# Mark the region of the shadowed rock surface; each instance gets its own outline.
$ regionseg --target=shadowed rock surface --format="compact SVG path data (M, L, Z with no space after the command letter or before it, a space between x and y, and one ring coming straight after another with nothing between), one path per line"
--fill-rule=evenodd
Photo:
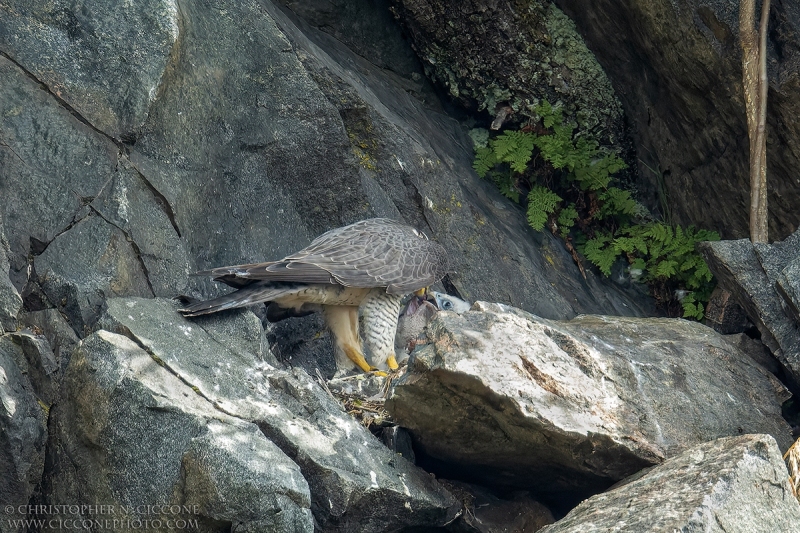
M41 479L44 467L45 455L45 443L47 439L47 412L42 407L37 399L37 393L28 377L29 365L22 348L8 337L0 337L0 416L0 470L3 474L0 478L0 500L3 504L15 506L26 505L30 496ZM13 531L7 521L3 520L0 524L0 532ZM7 511L5 518L14 518Z
M800 300L791 288L796 282L794 266L800 256L800 231L783 241L770 244L752 244L748 239L701 243L698 248L722 287L729 291L761 333L761 339L788 373L787 379L795 389L800 382L800 322L794 310L800 306Z
M748 138L742 86L742 62L739 41L738 1L718 0L562 0L556 3L571 17L611 80L628 119L639 162L640 189L646 202L663 212L665 202L675 222L716 230L727 240L748 236L749 177L748 170ZM800 164L800 123L795 119L800 113L800 5L791 1L772 2L768 43L768 83L767 156L769 163L769 231L772 238L784 238L800 226L800 196L795 173Z
M787 474L780 450L770 435L744 435L720 439L695 446L653 468L624 481L617 487L584 501L563 519L540 530L544 533L589 533L613 531L636 533L646 531L700 531L718 533L788 533L795 530L800 520L800 507L787 481Z
M8 276L10 265L8 260L9 248L5 235L2 218L0 216L0 334L4 331L13 331L15 328L17 316L22 306L22 300L16 288L11 282Z

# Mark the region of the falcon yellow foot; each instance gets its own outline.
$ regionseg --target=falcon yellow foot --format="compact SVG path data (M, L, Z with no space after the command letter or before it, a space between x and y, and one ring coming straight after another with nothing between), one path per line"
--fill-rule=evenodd
M345 344L342 348L346 356L356 365L364 372L368 372L375 369L367 363L361 350L353 346Z

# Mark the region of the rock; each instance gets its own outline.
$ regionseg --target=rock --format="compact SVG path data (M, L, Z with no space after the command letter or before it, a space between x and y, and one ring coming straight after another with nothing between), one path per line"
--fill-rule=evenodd
M66 401L53 409L57 431L51 446L57 464L48 472L47 483L51 497L79 505L102 501L115 507L116 519L124 521L184 520L198 530L209 532L225 525L246 531L313 532L308 485L296 465L252 424L222 412L129 338L102 330L86 338L73 356L65 377ZM148 511L146 506L156 506L155 511Z
M317 523L322 531L378 531L425 525L442 525L453 518L457 510L456 502L434 479L387 449L364 428L343 412L336 402L301 370L284 371L276 369L245 352L230 350L206 331L207 323L192 322L180 316L175 310L177 305L165 300L128 298L109 300L107 311L100 323L103 328L123 333L134 340L200 398L222 413L253 423L292 460L297 464L311 491L311 508ZM226 316L212 316L208 320L226 321Z
M221 320L212 316L201 316L192 318L192 322L202 327L204 331L221 344L225 345L228 350L238 353L245 358L250 358L254 356L258 360L263 361L273 366L280 366L268 342L260 319L252 313L242 310L235 310L224 313L225 320Z
M39 403L34 389L27 375L29 369L23 349L3 335L0 339L0 470L3 474L0 478L0 500L6 506L11 505L15 510L21 505L27 505L37 489L42 476L45 460L45 445L47 437L48 406ZM0 523L0 531L4 533L21 530L11 525L10 520L27 518L15 512L10 512L5 507L3 519Z
M539 119L534 109L541 100L562 104L567 120L576 121L581 134L592 133L605 144L622 142L624 128L620 104L606 75L577 32L573 22L556 6L537 1L523 4L491 3L471 1L456 5L427 0L397 0L394 11L405 28L429 76L445 88L454 99L472 111L485 110L493 119L503 106L511 109L510 121L518 124L532 117ZM502 119L491 127L498 130L503 123Z
M754 339L743 333L725 335L726 340L732 343L740 350L750 356L752 360L771 373L779 377L782 375L780 363L774 358L766 346L758 340ZM791 395L785 387L781 384L781 396L785 395L784 401L789 399Z
M778 276L776 266L768 267L773 276L772 281L760 261L760 257L768 257L763 249L757 254L752 243L747 239L733 241L706 242L698 244L698 250L703 256L722 287L731 292L761 333L761 339L788 372L791 385L796 388L800 381L800 336L797 324L783 308L783 301L776 291L774 281Z
M778 292L789 307L796 323L800 324L800 256L791 261L782 271L777 277L776 288Z
M8 260L9 246L4 232L2 216L2 212L0 212L0 335L4 331L12 331L16 330L17 320L17 316L22 306L22 300L16 288L11 282L8 276L10 265Z
M13 0L0 15L0 48L33 77L41 81L60 101L70 106L83 121L117 139L134 139L159 91L162 77L179 36L178 4L171 0L151 0L121 5L95 4L85 10L67 3L57 10L47 1Z
M66 321L55 308L21 314L20 322L24 325L45 337L53 351L53 355L62 373L66 370L71 354L80 342L74 331Z
M5 178L0 181L0 195L3 199L2 214L9 247L10 278L16 287L23 287L28 281L29 256L40 254L54 238L68 229L87 203L101 191L118 164L119 150L113 142L80 120L23 70L5 57L0 56L0 116L4 117L0 125L4 145L0 153L0 160ZM4 10L0 17L7 22L13 13ZM3 40L15 35L3 32ZM79 71L69 75L84 76ZM38 55L38 48L30 51Z
M647 466L654 465L694 445L718 437L757 432L772 434L784 449L791 444L790 428L780 415L785 390L776 379L710 328L680 319L645 319L582 315L570 321L550 321L502 305L479 302L463 316L441 311L427 328L432 343L414 353L406 374L396 381L386 407L396 423L411 430L419 463L434 469L446 478L453 475L498 488L531 490L545 501L576 499L595 493Z
M88 216L77 223L65 233L58 236L34 262L39 282L48 298L64 313L79 336L89 334L100 315L105 298L117 296L152 296L153 294L143 267L135 251L120 230L97 216Z
M170 298L185 291L188 276L191 272L190 264L169 204L133 167L127 159L123 158L111 182L107 184L91 205L106 221L122 231L132 244L154 294L158 296Z
M19 346L25 359L19 363L30 383L38 401L45 409L49 409L52 404L59 400L59 384L61 376L61 368L46 338L27 331L21 330L6 337Z
M301 318L289 318L276 323L263 322L266 336L270 349L277 361L286 366L303 368L309 375L315 376L318 370L325 379L330 379L335 375L337 368L334 353L335 348L329 331L320 312Z
M719 439L690 448L660 465L624 481L620 486L584 501L561 520L540 530L540 533L596 532L693 531L736 533L770 533L794 531L800 520L800 505L791 490L780 450L770 435L744 435Z
M402 456L412 463L416 460L413 448L412 440L410 435L406 429L399 426L390 426L383 429L381 433L381 438L384 444L392 451Z
M748 169L748 138L742 86L742 65L737 4L726 0L624 0L561 0L556 3L571 17L613 84L628 119L639 160L639 193L651 208L658 208L677 223L718 230L726 240L748 237L749 174ZM794 118L800 114L800 11L795 3L772 4L768 42L769 114L767 122L768 158L770 169L769 230L772 237L784 238L799 226L800 189L796 186L796 170L800 165L800 131Z
M313 531L308 487L297 466L278 450L254 425L248 425L246 431L212 421L208 426L209 431L204 436L193 438L180 463L185 473L185 499L196 503L203 514L216 520L236 524L235 530L258 532L267 531ZM242 454L243 447L248 451Z
M546 525L552 524L555 520L552 514L545 506L533 499L525 492L516 492L506 499L499 498L485 489L478 486L456 481L448 480L443 482L463 502L464 510L458 520L448 526L447 531L454 533L501 533L505 532L526 533L534 533Z
M704 320L704 324L712 328L719 333L726 335L730 334L741 333L753 326L749 320L745 311L735 300L730 292L717 285L712 293L705 310Z

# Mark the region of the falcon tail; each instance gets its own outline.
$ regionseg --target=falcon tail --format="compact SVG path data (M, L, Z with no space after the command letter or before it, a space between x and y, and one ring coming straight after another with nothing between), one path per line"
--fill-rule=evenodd
M298 287L293 286L289 287L285 286L279 287L256 283L241 288L231 293L212 299L191 304L179 310L184 316L196 316L214 313L230 309L245 307L271 301L296 292Z

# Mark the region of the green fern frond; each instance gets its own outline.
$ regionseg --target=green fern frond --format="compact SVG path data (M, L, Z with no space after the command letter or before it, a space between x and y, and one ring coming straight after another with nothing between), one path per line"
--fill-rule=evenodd
M490 147L478 147L475 151L475 158L473 162L473 167L480 178L485 178L490 169L491 169L500 162L496 158L494 150Z
M495 153L495 157L501 162L507 162L515 172L522 173L526 170L528 164L532 156L535 138L533 134L519 131L506 131L491 141L490 144Z
M562 209L559 213L557 220L561 235L566 238L569 235L570 231L579 217L579 214L574 203L571 203Z
M626 253L633 253L638 252L643 255L647 255L647 245L644 239L638 236L633 237L619 237L613 240L613 248L619 253L625 252Z
M611 267L616 260L618 255L613 246L609 245L611 239L610 235L603 233L599 233L592 239L588 240L583 247L582 252L589 261L599 268L601 272L607 276L611 275Z
M547 100L543 100L535 109L535 112L541 117L543 124L546 128L550 128L555 125L559 125L563 123L562 111L561 107L554 108Z
M668 278L676 274L678 265L676 261L669 259L661 261L657 264L653 270L653 275L657 278Z
M535 185L528 194L528 201L527 216L530 226L537 231L541 231L546 223L549 215L553 213L558 204L563 199L547 188L540 185Z
M630 191L623 190L616 187L610 187L597 196L603 202L600 211L597 216L599 220L611 216L623 217L626 216L632 216L637 212L638 206L636 202L632 197Z
M493 171L491 174L492 178L500 193L504 196L510 199L516 203L519 203L520 199L520 193L516 186L515 180L509 172L503 172Z
M683 317L686 318L691 318L700 321L704 318L704 306L702 301L698 301L694 292L689 292L681 301L684 312Z

